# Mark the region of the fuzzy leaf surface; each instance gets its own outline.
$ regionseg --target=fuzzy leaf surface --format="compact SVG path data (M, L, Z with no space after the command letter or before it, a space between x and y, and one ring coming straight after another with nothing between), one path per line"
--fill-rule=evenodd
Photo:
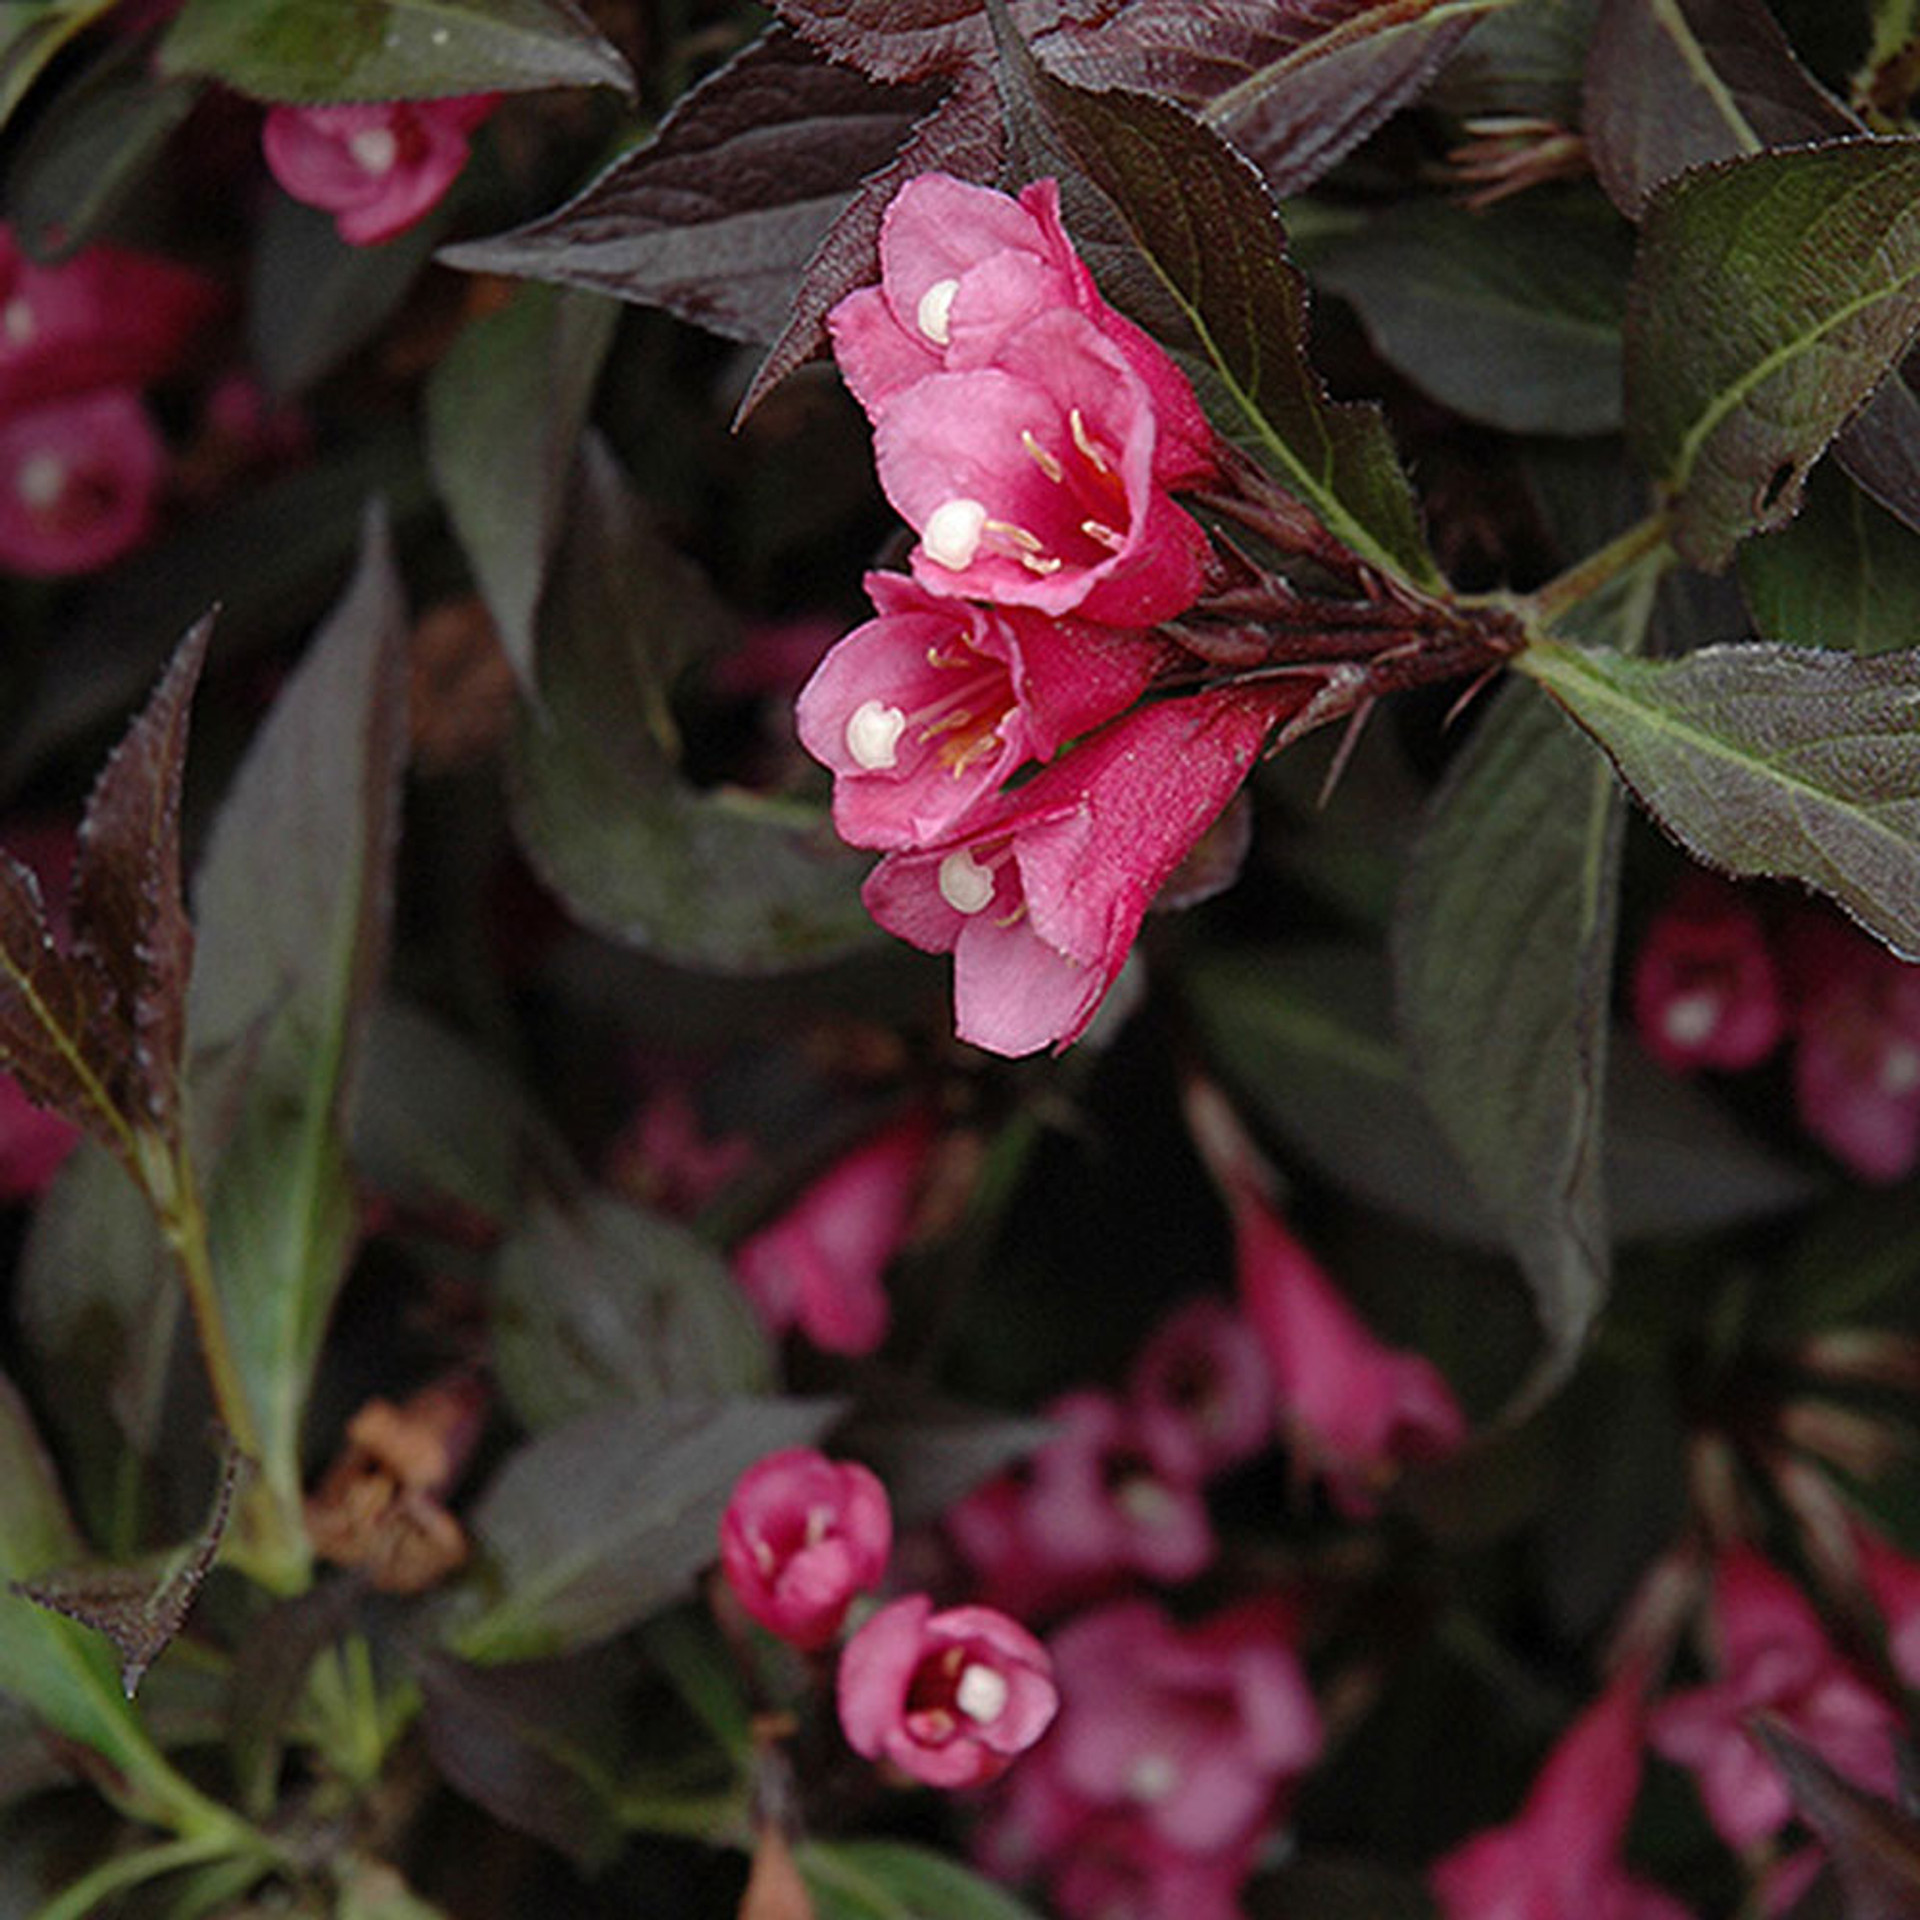
M635 82L625 60L573 0L187 0L159 49L163 72L202 74L258 99L307 104L436 97L565 86L610 86L632 96Z
M1652 662L1542 642L1518 661L1602 747L1628 785L1661 825L1699 860L1732 875L1795 878L1831 896L1867 929L1906 957L1920 956L1920 656L1907 652L1866 658L1765 644L1709 646L1675 661Z
M1904 369L1883 382L1865 407L1843 433L1836 447L1836 458L1860 487L1911 530L1920 531L1920 397Z
M983 0L773 0L774 11L809 43L831 58L885 81L913 81L956 70L990 56L994 34ZM1073 20L1098 21L1116 12L1121 0L1011 0L1009 15L1022 37L1031 38Z
M1920 139L1859 139L1791 151L1766 152L1692 172L1658 190L1648 207L1630 295L1626 348L1627 429L1637 455L1674 502L1676 544L1686 559L1711 571L1721 568L1747 533L1783 526L1797 512L1807 471L1906 349L1920 325Z

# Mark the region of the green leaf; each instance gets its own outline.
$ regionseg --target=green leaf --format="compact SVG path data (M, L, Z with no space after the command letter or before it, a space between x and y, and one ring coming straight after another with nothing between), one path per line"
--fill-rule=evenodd
M922 1847L894 1841L847 1841L834 1843L810 1842L797 1849L795 1856L815 1904L817 1920L1038 1920L1034 1910L999 1886L979 1876L946 1855Z
M585 925L684 966L727 972L763 972L815 963L841 954L875 937L857 891L866 863L840 846L822 816L735 790L696 791L680 781L669 753L673 725L665 704L664 669L725 626L727 615L703 580L660 539L610 458L590 441L542 615L539 678L545 713L523 712L510 761L516 831L533 865Z
M632 97L635 83L625 60L571 0L188 0L163 42L158 56L164 73L200 73L259 99L303 103L439 97L563 86L612 86Z
M1521 1402L1529 1405L1566 1377L1607 1294L1610 1266L1601 1179L1609 999L1624 810L1611 772L1530 689L1507 690L1454 763L1409 862L1395 921L1393 955L1400 1019L1426 1103L1519 1260L1533 1294L1546 1349Z
M1739 580L1760 636L1779 642L1870 654L1910 648L1920 642L1920 538L1842 474L1825 464L1810 477L1803 512L1789 528L1748 542L1738 555Z
M384 962L406 727L405 614L382 520L370 516L360 570L344 599L314 640L251 746L216 819L195 888L200 944L190 1010L197 1113L230 1130L214 1164L210 1224L219 1293L255 1419L268 1490L284 1504L299 1499L299 1439L312 1367L353 1245L356 1215L344 1146L359 1044Z
M503 1389L519 1418L536 1430L611 1404L646 1406L673 1399L717 1399L766 1391L772 1383L772 1359L755 1317L720 1254L685 1228L605 1196L593 1196L574 1208L538 1204L500 1251L493 1290L494 1367Z
M1746 534L1779 527L1794 517L1809 468L1905 350L1920 325L1920 139L1859 139L1788 151L1769 151L1688 173L1658 190L1648 207L1630 295L1626 347L1627 420L1636 454L1673 501L1676 546L1696 566L1720 569Z
M1381 356L1438 400L1466 417L1512 432L1575 435L1617 431L1621 418L1621 335L1632 231L1595 195L1510 200L1479 214L1439 200L1408 200L1317 251L1312 263L1316 282L1352 302Z
M10 0L0 8L0 126L4 126L42 71L69 40L112 8L117 0Z
M1407 482L1377 407L1331 401L1307 356L1307 293L1302 277L1286 256L1280 222L1261 176L1217 135L1163 101L1139 94L1092 92L1051 78L1010 34L1002 34L1000 77L1009 122L1010 154L1019 179L1060 175L1067 226L1109 299L1209 372L1202 392L1213 415L1307 503L1331 533L1374 564L1425 585L1437 581Z
M602 295L534 286L519 289L510 304L469 324L431 374L426 395L429 461L507 655L523 687L533 688L536 612L560 525L581 432L618 316L618 307Z
M735 1480L756 1460L780 1448L816 1443L842 1412L838 1402L746 1398L719 1404L684 1403L606 1407L551 1430L512 1454L476 1504L470 1522L496 1591L483 1612L454 1624L453 1647L468 1659L491 1662L539 1657L609 1638L684 1595L717 1553L718 1524Z
M1912 653L1866 658L1758 644L1708 647L1675 661L1649 662L1547 642L1534 645L1518 661L1602 747L1630 788L1667 831L1699 859L1731 875L1796 878L1830 895L1864 926L1905 956L1920 955L1920 666Z

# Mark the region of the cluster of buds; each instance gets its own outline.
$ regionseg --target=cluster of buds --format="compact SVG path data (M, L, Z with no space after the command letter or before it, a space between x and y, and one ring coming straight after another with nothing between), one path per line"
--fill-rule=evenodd
M1218 444L1184 376L1160 347L1104 301L1064 232L1056 183L1036 181L1016 199L936 173L908 181L887 209L880 240L881 284L852 293L828 317L841 373L872 421L880 484L917 536L906 575L869 576L876 617L839 641L798 698L801 742L835 774L835 823L848 842L884 853L864 892L876 921L915 946L954 955L959 1036L1010 1057L1080 1037L1125 963L1149 905L1235 794L1270 739L1357 709L1418 654L1415 679L1459 672L1463 661L1429 645L1435 609L1388 588ZM1319 565L1352 594L1309 605L1289 582L1221 557L1174 493L1219 490L1219 509ZM1399 662L1377 685L1367 663Z

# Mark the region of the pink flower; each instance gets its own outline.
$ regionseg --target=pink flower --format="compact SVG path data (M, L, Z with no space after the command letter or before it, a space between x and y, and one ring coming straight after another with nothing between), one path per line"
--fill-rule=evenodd
M1048 1762L1064 1786L1093 1809L1127 1815L1158 1844L1198 1860L1229 1853L1244 1843L1265 1819L1282 1784L1308 1767L1320 1751L1323 1731L1310 1689L1281 1622L1265 1607L1240 1608L1196 1628L1177 1627L1150 1601L1128 1601L1080 1616L1051 1640L1063 1706Z
M1895 1671L1909 1688L1920 1688L1920 1562L1902 1553L1889 1541L1861 1525L1853 1530L1865 1584L1887 1627L1887 1654Z
M1123 965L1152 897L1246 777L1287 694L1228 689L1144 707L1107 725L975 818L964 833L928 849L887 855L868 879L863 893L872 916L891 932L926 950L955 954L956 1027L961 1038L1010 1057L1069 1043L1083 1033Z
M437 205L467 162L472 132L491 114L500 96L489 93L441 99L403 100L368 105L274 106L262 127L262 148L270 172L290 197L334 214L340 238L353 246L369 246L388 240L417 222Z
M752 1141L742 1134L710 1136L685 1083L670 1078L653 1088L608 1151L606 1173L610 1182L636 1194L649 1206L680 1219L693 1216L752 1163L756 1154Z
M0 225L0 418L49 401L101 388L136 388L171 371L220 304L220 288L200 275L163 259L104 245L91 247L58 265L38 265L21 251L8 229Z
M1800 1118L1807 1130L1861 1178L1879 1183L1901 1179L1920 1162L1920 968L1899 959L1865 935L1829 916L1810 912L1793 920L1784 938L1785 960L1795 1002L1794 1087Z
M1374 1337L1305 1248L1292 1236L1265 1199L1244 1184L1232 1193L1237 1273L1243 1308L1258 1334L1273 1379L1283 1427L1294 1445L1324 1476L1332 1502L1348 1515L1366 1516L1401 1463L1439 1458L1459 1447L1468 1433L1465 1417L1441 1373L1423 1355L1388 1348Z
M1009 1617L989 1608L967 1605L935 1614L929 1597L919 1593L886 1606L859 1629L842 1652L837 1687L840 1721L851 1746L867 1759L886 1759L927 1784L951 1788L977 1785L993 1778L1040 1738L1054 1718L1058 1702L1049 1655L1036 1639Z
M0 419L0 568L43 577L100 569L140 544L151 531L156 499L166 468L166 454L137 393L113 387L33 406Z
M1109 719L1132 703L1169 654L1159 642L1070 619L1055 620L1020 608L999 610L931 594L913 580L875 573L865 583L880 617L851 631L831 649L798 698L795 719L802 744L835 774L834 817L841 837L854 845L893 848L923 846L950 835L1026 761L1050 758L1064 741Z
M1246 1920L1239 1891L1256 1866L1254 1841L1226 1853L1198 1857L1165 1844L1152 1829L1125 1813L1091 1820L1060 1859L1049 1886L1054 1905L1065 1920Z
M889 1312L881 1276L907 1231L934 1139L934 1123L925 1112L916 1112L887 1127L840 1160L784 1213L744 1241L733 1254L733 1273L772 1333L796 1327L816 1346L834 1353L861 1355L874 1351L885 1337Z
M1105 302L1063 230L1057 181L1032 182L1017 198L931 172L905 183L886 211L880 236L881 284L847 296L828 317L836 356L849 388L874 420L898 393L931 374L993 365L1003 340L1028 320L1061 307L1083 315L1120 350L1148 390L1158 423L1155 476L1163 487L1192 483L1213 471L1213 436L1186 380L1159 346Z
M1139 1355L1130 1378L1129 1395L1137 1427L1148 1451L1170 1477L1196 1479L1224 1470L1258 1453L1272 1434L1273 1387L1253 1331L1243 1317L1218 1298L1203 1295L1187 1301L1157 1329Z
M1687 1920L1685 1908L1663 1892L1629 1876L1617 1858L1641 1775L1641 1711L1637 1679L1613 1685L1573 1723L1550 1753L1518 1817L1509 1824L1478 1834L1433 1866L1429 1883L1448 1920Z
M1784 997L1760 919L1735 888L1706 874L1694 875L1650 925L1634 966L1632 994L1636 1024L1646 1049L1668 1070L1681 1073L1700 1066L1731 1070L1756 1066L1774 1050L1786 1029Z
M0 1202L31 1198L44 1191L81 1137L75 1127L58 1115L34 1105L10 1073L0 1072Z
M836 1463L813 1449L793 1448L766 1456L743 1474L734 1489L720 1526L721 1564L728 1583L749 1615L781 1639L809 1652L826 1645L836 1636L853 1597L877 1585L885 1572L892 1541L891 1513L883 1485L869 1470L855 1463Z
M1651 1744L1665 1757L1692 1768L1710 1820L1731 1846L1744 1847L1777 1831L1793 1813L1787 1783L1745 1730L1750 1717L1765 1710L1781 1717L1790 1731L1853 1783L1890 1799L1897 1789L1893 1745L1899 1716L1837 1656L1810 1605L1791 1580L1747 1548L1724 1552L1716 1568L1713 1615L1719 1647L1720 1678L1662 1701L1648 1719Z

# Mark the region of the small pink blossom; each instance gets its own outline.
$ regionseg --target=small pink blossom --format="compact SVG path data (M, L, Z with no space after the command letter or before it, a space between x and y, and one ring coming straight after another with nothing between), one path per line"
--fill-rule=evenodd
M1722 1554L1715 1571L1713 1617L1721 1673L1714 1682L1666 1698L1648 1717L1651 1745L1667 1758L1693 1769L1710 1820L1730 1845L1742 1848L1779 1830L1794 1811L1787 1783L1746 1730L1753 1715L1768 1711L1840 1774L1870 1792L1891 1798L1897 1788L1893 1741L1900 1722L1892 1709L1834 1652L1810 1603L1788 1577L1747 1548L1737 1547Z
M11 1074L0 1071L0 1202L32 1198L44 1191L66 1160L80 1137L78 1130L59 1115L34 1105Z
M1920 1689L1920 1561L1903 1553L1884 1537L1861 1525L1852 1530L1865 1584L1887 1627L1887 1654L1896 1673L1909 1688Z
M1612 1686L1577 1719L1552 1749L1516 1820L1468 1839L1431 1868L1430 1884L1447 1920L1687 1920L1686 1909L1664 1892L1629 1876L1617 1857L1641 1777L1642 1712L1637 1675Z
M880 233L881 284L852 293L828 316L835 352L848 387L873 419L903 390L931 374L994 365L1001 343L1024 323L1050 310L1066 308L1089 319L1122 353L1148 390L1158 424L1155 475L1163 487L1191 483L1213 471L1213 436L1185 378L1159 346L1103 300L1061 225L1059 184L1051 178L1029 184L1016 198L936 172L908 180L888 206Z
M1262 1196L1246 1186L1232 1194L1238 1283L1243 1307L1260 1339L1275 1388L1282 1427L1307 1462L1324 1474L1330 1499L1345 1513L1364 1517L1402 1464L1441 1458L1464 1442L1468 1423L1444 1377L1424 1355L1387 1347L1376 1338Z
M1809 912L1793 920L1784 938L1784 955L1795 1004L1794 1088L1800 1119L1809 1132L1861 1178L1879 1183L1900 1180L1920 1162L1920 967L1899 959L1866 935L1828 915Z
M920 1110L887 1127L842 1158L780 1216L745 1240L733 1253L733 1273L769 1329L776 1334L793 1327L824 1351L858 1356L874 1351L885 1337L890 1312L881 1277L908 1230L936 1134L931 1116Z
M956 1031L976 1045L1011 1057L1069 1043L1083 1033L1124 963L1153 895L1238 788L1260 752L1282 702L1298 696L1228 689L1146 706L1107 725L999 800L948 842L883 858L863 888L867 906L881 926L925 950L955 954Z
M375 246L412 226L438 204L468 161L471 134L497 106L499 95L490 93L440 99L402 100L367 105L275 106L269 110L262 127L262 148L270 172L290 197L333 214L341 239L354 246Z
M1246 1920L1239 1892L1257 1864L1254 1840L1228 1852L1197 1856L1167 1845L1152 1828L1124 1812L1090 1820L1060 1859L1049 1883L1052 1902L1064 1920Z
M606 1173L611 1183L639 1196L648 1206L677 1218L690 1218L754 1162L753 1142L743 1134L709 1135L687 1085L676 1079L663 1079L644 1096L636 1112L608 1150Z
M743 1474L734 1489L720 1526L721 1564L728 1583L749 1615L781 1639L809 1652L827 1645L837 1634L854 1596L878 1585L885 1572L892 1545L891 1513L884 1487L870 1471L857 1463L834 1462L813 1449L793 1448L766 1456Z
M1648 1052L1673 1073L1700 1067L1735 1070L1757 1065L1777 1047L1787 1025L1784 995L1760 919L1735 887L1700 873L1689 880L1650 925L1633 968L1632 996L1636 1025Z
M1138 1356L1129 1380L1129 1398L1143 1444L1168 1475L1198 1480L1256 1455L1271 1437L1274 1391L1255 1333L1241 1314L1213 1296L1198 1296L1186 1302L1161 1324Z
M842 1653L837 1686L840 1721L851 1746L867 1759L885 1759L926 1784L952 1788L978 1785L995 1777L1045 1733L1059 1706L1050 1657L1038 1641L1012 1619L988 1607L964 1606L936 1613L928 1596L918 1593L884 1607L856 1632Z
M96 571L141 544L151 531L158 493L166 471L166 453L137 392L111 388L32 406L0 419L0 569L42 577Z
M1129 707L1169 656L1163 643L1081 621L1054 619L1019 608L995 609L932 594L913 580L873 573L865 583L880 617L851 631L827 654L798 698L795 721L803 746L835 774L834 817L840 837L857 846L904 848L927 845L951 834L1025 762L1048 759L1066 741Z

